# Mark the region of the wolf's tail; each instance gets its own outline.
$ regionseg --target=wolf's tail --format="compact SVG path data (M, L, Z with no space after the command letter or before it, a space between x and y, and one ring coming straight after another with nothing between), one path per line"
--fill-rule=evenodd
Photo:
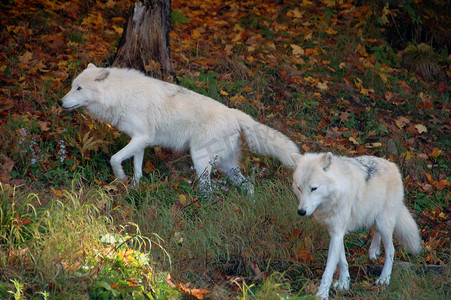
M236 110L240 126L246 140L250 149L255 152L266 155L270 155L280 160L285 165L292 168L296 166L295 162L292 158L290 154L295 153L299 154L299 150L296 144L287 137L278 131L260 123L254 120L248 115L238 110Z
M400 242L408 249L411 254L417 254L421 249L421 239L417 225L414 220L407 208L404 204L398 220L395 226L394 231L395 238Z

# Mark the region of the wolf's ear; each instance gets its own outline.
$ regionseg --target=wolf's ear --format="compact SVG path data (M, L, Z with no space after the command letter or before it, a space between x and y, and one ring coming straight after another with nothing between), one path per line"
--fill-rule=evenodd
M95 80L96 81L102 81L104 80L109 76L110 72L109 70L103 70L97 77Z
M333 155L331 152L326 153L322 158L323 168L324 171L328 171L327 170L331 164Z
M87 67L87 69L93 68L97 68L96 67L94 64L90 63L89 63Z
M290 155L294 163L294 167L295 165L296 167L297 163L302 156L301 154L297 153L291 153L291 155Z

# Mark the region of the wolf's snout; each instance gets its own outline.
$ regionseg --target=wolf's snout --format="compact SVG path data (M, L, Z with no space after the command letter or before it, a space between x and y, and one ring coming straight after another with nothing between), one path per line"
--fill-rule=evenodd
M63 105L63 103L60 99L60 101L58 101L58 105L61 106Z
M306 214L306 210L302 209L300 209L299 208L298 213L300 216L305 216Z

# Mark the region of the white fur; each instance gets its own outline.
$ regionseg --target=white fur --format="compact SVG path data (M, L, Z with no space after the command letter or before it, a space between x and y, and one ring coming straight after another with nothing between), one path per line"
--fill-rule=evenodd
M375 260L380 253L381 240L385 250L385 263L381 274L376 284L385 285L389 284L394 258L393 234L413 253L417 253L421 247L420 235L416 224L403 202L403 185L400 173L396 165L384 159L371 156L365 156L354 158L350 158L335 156L330 153L308 153L303 155L294 154L293 158L298 162L294 175L293 189L300 202L298 209L298 214L308 216L313 215L318 222L326 226L330 235L330 244L326 267L317 294L323 299L327 299L335 270L338 265L340 273L338 282L333 286L344 291L349 289L350 278L343 240L346 233L361 228L371 228L375 231L369 251L370 259Z
M238 110L229 108L212 99L179 86L148 77L136 70L112 68L98 68L90 63L87 68L73 80L71 91L60 102L62 107L69 110L84 107L94 117L110 124L131 137L131 142L111 158L111 163L115 176L122 180L126 177L121 165L122 161L132 156L134 157L134 179L137 183L142 176L142 166L145 147L158 145L180 151L189 150L197 173L203 185L208 189L210 188L210 172L213 164L227 174L234 183L243 184L251 194L254 188L246 180L239 170L240 146L240 133L244 134L251 150L276 157L283 163L294 168L294 162L290 156L292 152L299 153L297 146L288 138L279 132L255 121L248 115Z

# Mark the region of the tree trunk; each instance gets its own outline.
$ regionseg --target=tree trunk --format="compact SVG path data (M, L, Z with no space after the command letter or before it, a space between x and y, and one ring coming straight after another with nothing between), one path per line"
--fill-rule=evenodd
M171 0L145 0L144 3L138 2L131 7L124 31L118 46L118 49L113 59L112 67L125 67L140 70L153 77L162 78L171 72L169 35L171 20Z

